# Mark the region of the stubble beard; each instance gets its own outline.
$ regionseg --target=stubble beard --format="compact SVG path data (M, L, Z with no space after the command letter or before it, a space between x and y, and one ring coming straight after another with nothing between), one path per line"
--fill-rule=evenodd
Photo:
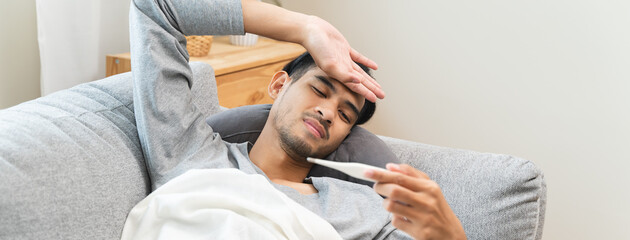
M277 114L274 118L274 122L277 128L279 134L281 147L290 157L296 160L299 159L304 159L312 155L312 149L310 145L305 141L297 136L297 135L292 133L289 125L280 123L279 119Z

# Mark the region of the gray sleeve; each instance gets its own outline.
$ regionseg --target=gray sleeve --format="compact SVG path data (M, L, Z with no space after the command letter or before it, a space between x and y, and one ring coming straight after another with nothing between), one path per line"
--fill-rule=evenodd
M390 220L381 230L374 238L374 240L393 240L406 239L413 240L413 238L405 232L394 227Z
M213 157L219 144L224 144L204 121L207 114L203 111L204 107L196 106L191 89L193 85L192 72L188 63L189 57L186 48L185 35L205 35L244 34L241 4L239 0L198 0L194 1L178 0L133 0L130 9L130 31L131 61L134 84L133 94L136 124L145 160L149 169L153 190L169 180L176 172L182 173L177 169L181 162L200 163Z

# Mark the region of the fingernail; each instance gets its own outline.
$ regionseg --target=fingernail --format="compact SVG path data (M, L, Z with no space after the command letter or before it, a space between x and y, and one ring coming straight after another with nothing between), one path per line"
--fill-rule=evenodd
M368 169L370 170L366 170L364 173L365 176L370 178L374 176L374 170Z
M387 165L386 163L386 167L391 170L400 170L400 166L397 164L392 163L388 163Z

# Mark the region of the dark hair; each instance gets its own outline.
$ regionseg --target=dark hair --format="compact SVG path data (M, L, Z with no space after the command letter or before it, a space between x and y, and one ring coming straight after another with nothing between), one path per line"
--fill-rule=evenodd
M284 66L282 70L288 73L289 77L291 77L292 81L296 81L302 77L306 72L316 65L312 57L309 52L305 52ZM364 105L359 114L355 125L359 125L363 124L369 120L373 116L376 107L374 103L366 99ZM360 63L356 63L369 75L372 76L369 68Z

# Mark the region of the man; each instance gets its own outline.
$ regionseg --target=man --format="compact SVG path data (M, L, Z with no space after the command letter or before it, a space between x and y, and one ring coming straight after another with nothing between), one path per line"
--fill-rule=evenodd
M308 156L322 157L335 150L359 118L366 99L373 102L385 96L380 87L357 63L376 69L376 64L352 49L344 38L333 26L318 18L297 13L256 1L218 0L192 1L160 0L134 0L130 12L131 52L134 83L134 108L139 136L152 180L154 189L191 168L237 168L247 173L256 173L266 176L278 190L322 217L335 227L342 237L355 239L374 238L456 239L465 238L463 228L443 197L438 186L423 173L407 165L388 165L389 171L372 171L365 174L378 181L373 190L367 187L329 178L312 178L312 183L303 182L312 166L304 160ZM222 141L205 122L206 113L193 96L191 89L203 87L203 83L193 84L184 35L241 34L245 31L280 40L302 44L312 56L314 64L300 74L281 72L275 74L269 87L269 93L275 101L264 129L249 153L245 144L230 144ZM384 201L378 194L387 197Z

